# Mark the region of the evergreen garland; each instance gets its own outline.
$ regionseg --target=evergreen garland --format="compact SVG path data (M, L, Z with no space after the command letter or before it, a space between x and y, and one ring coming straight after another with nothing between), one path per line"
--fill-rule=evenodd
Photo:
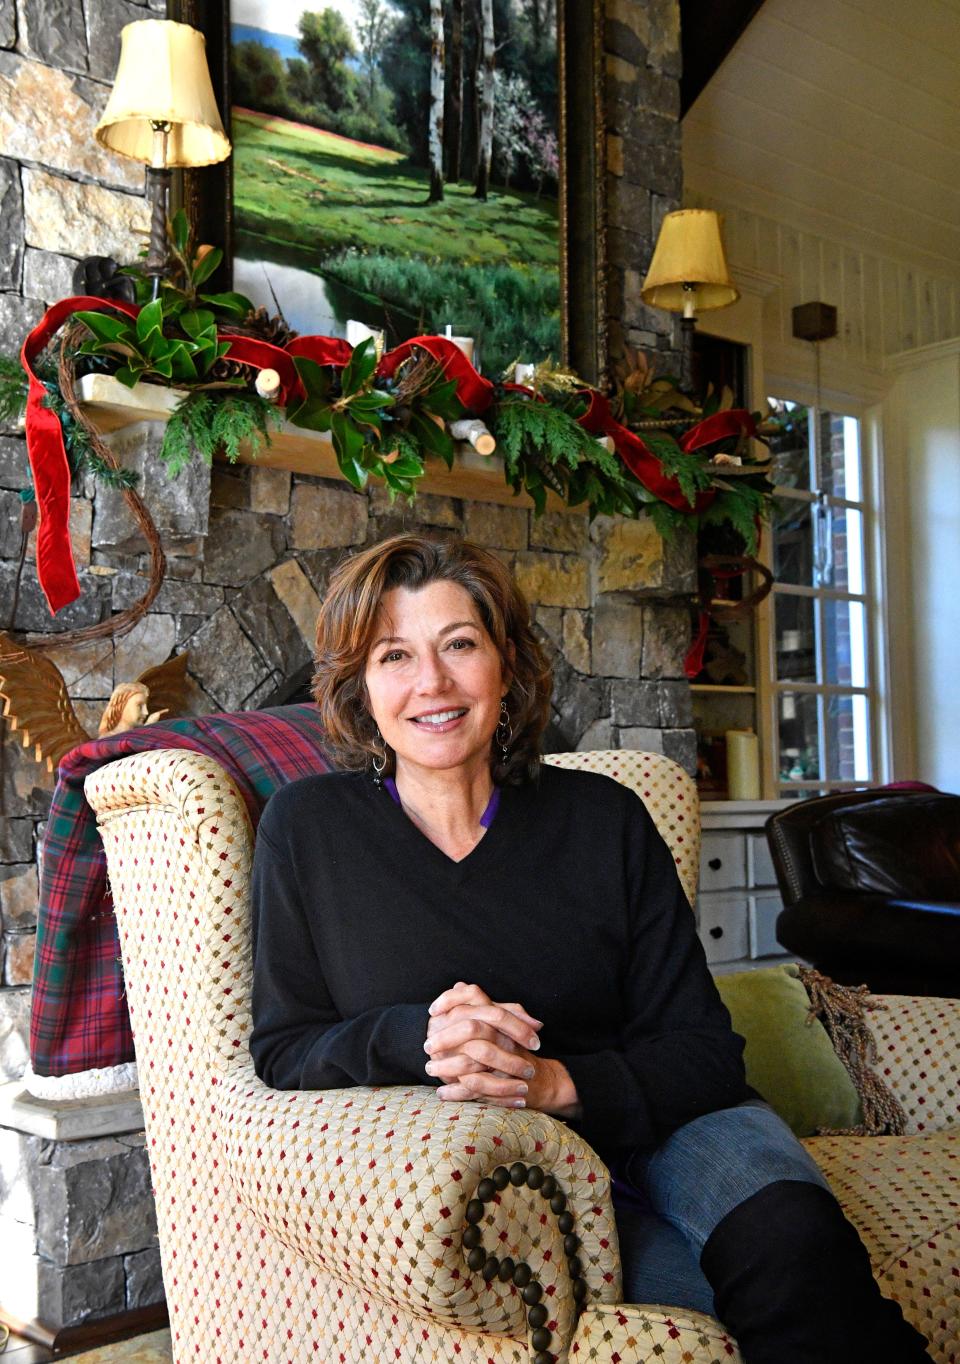
M220 448L232 464L237 461L242 443L248 442L253 457L265 446L271 443L270 427L279 428L281 416L272 404L255 393L229 390L213 394L205 389L187 393L170 416L159 453L172 477L180 473L197 453L209 465Z
M640 486L618 460L564 408L522 398L511 398L498 403L486 421L504 458L506 480L517 494L525 489L533 501L538 516L545 510L548 488L570 505L589 504L591 516L601 513L636 516Z
M76 420L63 397L56 379L42 373L38 370L38 374L43 380L47 391L43 404L54 411L59 419L63 435L64 447L73 475L88 472L106 486L120 490L136 487L140 475L134 470L114 467L106 462L93 446L90 435L85 426Z
M748 554L756 551L759 523L768 513L771 488L762 471L725 480L706 450L684 452L672 430L651 426L668 411L681 411L691 427L713 403L701 410L677 393L671 380L659 379L636 396L626 387L621 393L621 418L640 427L639 433L667 476L675 480L690 509L670 507L641 483L619 457L577 422L585 406L578 377L546 363L537 368L533 398L499 386L484 417L502 456L505 480L515 494L528 493L538 516L544 512L550 491L570 506L587 505L591 517L600 514L635 517L647 510L661 536L669 540L681 528L727 524L742 538ZM254 392L240 388L189 390L169 417L159 454L172 477L180 473L196 454L210 464L218 451L235 463L243 445L255 459L285 416L297 425L331 434L342 472L359 489L372 476L382 479L392 502L399 495L413 500L428 458L441 458L451 467L454 447L445 423L462 414L452 381L444 379L443 368L425 354L407 364L391 379L378 379L372 345L363 342L344 371L298 357L296 365L307 396L284 413ZM111 468L97 453L84 426L75 420L59 389L56 368L47 356L36 369L47 390L46 403L60 419L67 456L73 473L88 471L108 486L131 489L138 481L135 471ZM0 424L14 425L25 407L28 382L17 358L0 356ZM84 357L87 366L116 370L117 359ZM708 506L695 510L699 493L714 491Z
M19 422L26 405L28 386L26 376L19 359L0 354L0 425L13 428Z

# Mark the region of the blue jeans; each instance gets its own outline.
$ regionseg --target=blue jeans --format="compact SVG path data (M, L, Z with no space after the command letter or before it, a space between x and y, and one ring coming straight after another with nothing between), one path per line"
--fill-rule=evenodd
M623 1302L669 1305L714 1314L713 1292L699 1265L700 1254L714 1229L737 1206L770 1184L786 1180L810 1181L830 1191L822 1173L787 1126L762 1100L749 1100L736 1107L704 1115L676 1131L659 1148L636 1150L624 1163L614 1184L614 1203L623 1272Z

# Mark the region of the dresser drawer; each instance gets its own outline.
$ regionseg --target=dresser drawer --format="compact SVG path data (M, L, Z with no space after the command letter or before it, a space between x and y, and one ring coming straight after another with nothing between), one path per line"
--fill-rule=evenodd
M787 955L787 950L776 940L776 920L783 907L779 894L749 896L749 921L750 955L752 959L776 955Z
M742 894L736 896L703 894L699 897L697 905L698 935L704 948L708 962L713 963L747 957L749 939L748 930L748 909L746 897Z
M776 874L765 833L747 835L747 861L748 879L747 884L751 887L774 887L778 885Z
M746 885L746 848L744 834L738 833L707 832L702 835L700 874L700 889L706 892Z

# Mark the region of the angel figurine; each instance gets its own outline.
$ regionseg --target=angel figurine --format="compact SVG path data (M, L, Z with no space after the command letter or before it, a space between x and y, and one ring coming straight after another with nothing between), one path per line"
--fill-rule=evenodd
M77 718L63 678L57 667L46 655L17 643L0 631L0 697L4 702L2 713L13 731L21 731L24 748L33 747L35 760L44 764L51 773L66 753L91 738ZM113 690L98 726L98 737L121 733L142 724L153 723L166 714L180 714L185 705L186 652L142 673L135 681L121 684ZM149 703L157 707L151 713Z
M153 724L169 712L167 707L150 713L149 704L150 688L139 678L137 682L120 684L113 690L99 722L98 737L105 737L123 732L139 726Z

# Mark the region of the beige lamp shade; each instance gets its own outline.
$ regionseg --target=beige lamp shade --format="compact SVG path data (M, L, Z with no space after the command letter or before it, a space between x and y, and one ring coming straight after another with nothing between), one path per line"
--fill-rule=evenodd
M128 24L122 29L120 58L112 93L95 131L97 142L117 153L148 164L156 164L154 123L170 124L163 164L168 167L196 167L220 162L229 156L232 147L225 133L213 94L202 33L188 25L166 20L143 20Z
M697 311L725 307L737 301L739 293L730 280L722 243L719 214L710 210L689 209L672 212L664 217L649 269L641 290L641 297L646 304L691 316Z

